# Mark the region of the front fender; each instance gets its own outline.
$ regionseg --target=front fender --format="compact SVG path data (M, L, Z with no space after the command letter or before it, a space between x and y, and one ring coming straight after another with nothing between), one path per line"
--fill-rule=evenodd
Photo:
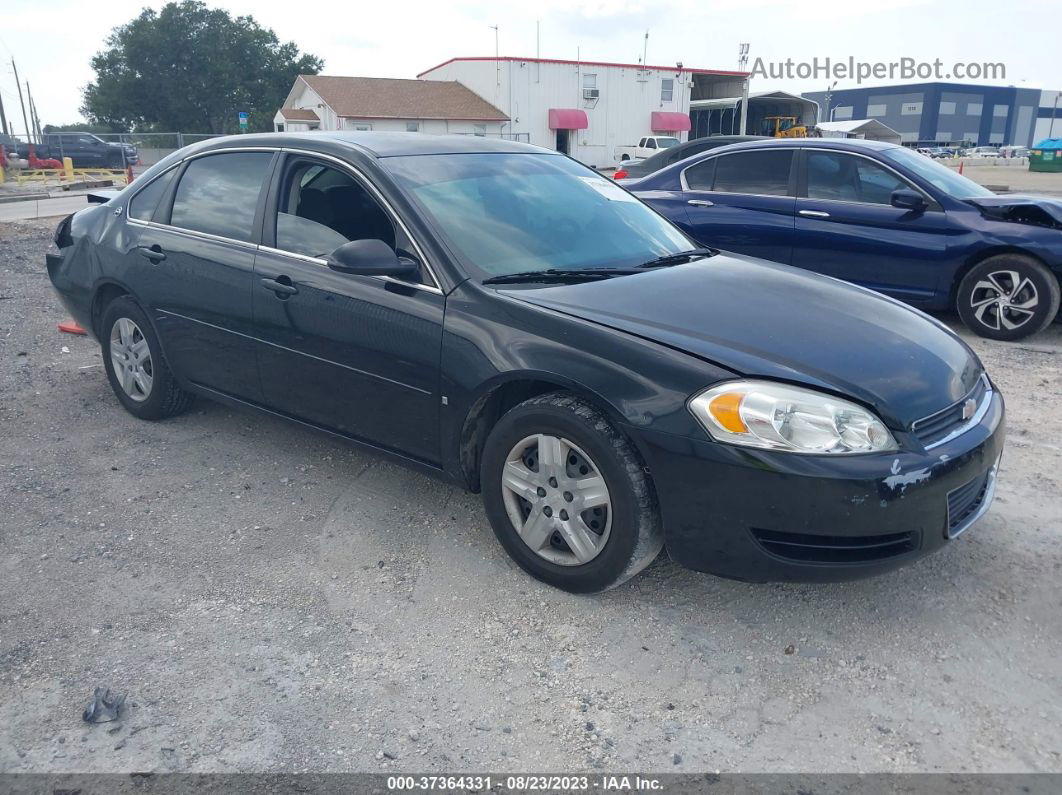
M704 431L685 407L689 396L711 384L736 374L673 348L529 303L466 281L448 296L441 355L441 393L445 401L441 416L441 439L444 468L457 475L461 472L462 432L468 420L492 393L504 386L520 382L553 384L581 395L605 411L616 424L626 426L635 438L641 428L705 439Z

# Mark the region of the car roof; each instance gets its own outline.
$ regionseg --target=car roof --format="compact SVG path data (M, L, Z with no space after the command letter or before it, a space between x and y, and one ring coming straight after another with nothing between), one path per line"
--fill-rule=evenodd
M862 139L831 137L824 138L767 138L728 145L725 149L726 152L737 151L744 149L781 146L780 147L797 145L810 148L819 147L857 151L880 151L902 147L896 144L887 142ZM724 149L713 150L712 154L722 153Z
M388 157L412 155L467 153L557 153L552 150L524 143L482 136L453 134L437 135L414 132L335 131L314 131L310 132L290 132L235 135L209 139L193 146L197 152L221 148L266 146L275 147L301 147L326 150L345 149L359 150L377 157Z

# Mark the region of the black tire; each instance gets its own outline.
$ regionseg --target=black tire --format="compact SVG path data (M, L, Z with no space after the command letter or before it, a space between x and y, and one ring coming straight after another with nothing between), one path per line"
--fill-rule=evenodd
M644 463L629 439L614 427L600 410L570 393L554 392L527 400L506 413L492 429L484 447L481 469L481 483L486 511L498 540L515 562L535 578L568 592L591 593L615 587L635 575L656 558L663 545L663 533L654 489ZM523 541L509 517L503 496L502 473L511 450L525 438L535 434L552 434L568 440L587 454L605 481L611 500L611 528L602 548L593 560L577 565L560 565L542 557Z
M102 315L99 336L106 373L112 388L119 401L128 412L141 419L148 420L161 420L181 413L186 410L192 401L193 395L179 387L164 357L156 335L147 316L130 296L124 295L117 298L107 305ZM151 386L145 398L138 400L129 396L120 384L110 350L112 333L117 323L124 318L130 320L135 324L148 348L151 359Z
M625 153L621 155L621 162L626 162L630 160L631 156Z
M1021 254L1002 254L988 258L971 269L961 281L956 298L957 311L964 323L979 336L997 340L1012 341L1027 337L1046 328L1058 314L1060 302L1060 289L1057 277L1037 259ZM993 302L993 296L1002 296L1017 306L1026 305L1035 298L1031 314Z

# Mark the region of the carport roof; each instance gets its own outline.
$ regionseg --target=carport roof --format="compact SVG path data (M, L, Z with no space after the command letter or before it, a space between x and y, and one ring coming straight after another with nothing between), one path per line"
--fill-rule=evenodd
M848 134L861 134L872 140L880 140L897 143L901 143L901 134L881 122L874 119L856 120L849 120L825 122L820 122L817 126L820 131L833 133Z
M313 75L302 75L298 77L321 97L338 116L351 118L440 119L471 121L508 121L508 116L458 81L448 81Z
M315 111L307 109L291 108L280 108L280 113L285 119L293 121L320 121L319 117Z
M691 110L707 110L736 107L742 100L741 96L712 99L692 100L689 104ZM800 96L781 91L770 91L766 92L749 93L749 100L762 99L777 99L792 100L811 105L818 105L814 101Z

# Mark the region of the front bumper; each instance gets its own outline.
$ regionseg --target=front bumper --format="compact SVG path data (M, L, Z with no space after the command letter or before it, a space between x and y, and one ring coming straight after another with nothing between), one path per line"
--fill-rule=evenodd
M996 391L981 421L961 435L927 452L900 451L886 454L828 457L763 451L630 428L647 459L659 499L668 551L675 561L688 568L747 581L828 581L860 578L891 570L936 550L977 521L990 505L1005 434L1004 403ZM898 434L901 446L919 447Z

